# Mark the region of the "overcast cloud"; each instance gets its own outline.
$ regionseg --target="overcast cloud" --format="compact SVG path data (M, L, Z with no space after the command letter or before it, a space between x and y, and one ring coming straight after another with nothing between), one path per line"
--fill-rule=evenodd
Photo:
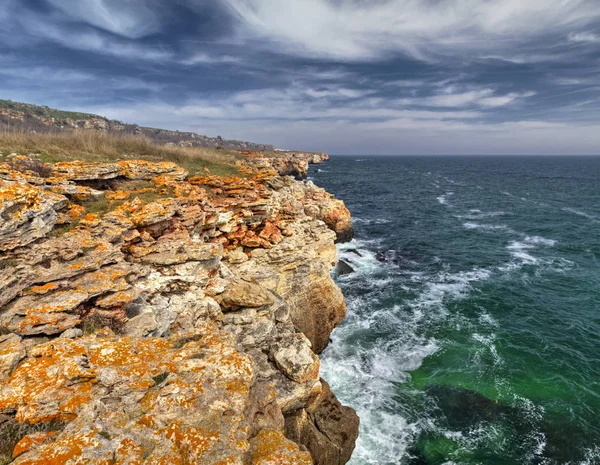
M339 154L596 154L600 152L600 6L596 0L180 0L3 0L0 5L0 98L92 112L134 123L270 143L287 148L328 151Z

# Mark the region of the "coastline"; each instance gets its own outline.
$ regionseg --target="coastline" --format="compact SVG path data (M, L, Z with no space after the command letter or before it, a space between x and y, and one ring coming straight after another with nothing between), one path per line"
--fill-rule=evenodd
M177 461L184 463L289 463L342 464L349 461L358 432L358 418L352 409L342 406L319 375L319 353L326 347L331 331L345 316L344 296L329 274L337 261L335 244L352 236L352 221L344 203L311 183L291 180L305 178L309 163L321 163L327 155L281 153L267 158L250 154L238 169L245 177L196 176L188 179L185 170L170 162L125 161L116 163L68 162L51 165L53 176L44 179L34 173L15 171L4 162L0 168L3 213L8 219L0 235L2 295L0 321L3 330L0 339L0 427L18 427L22 433L13 450L14 463L39 463L68 458L83 463L114 463ZM81 211L75 199L108 199L108 208L101 212ZM75 217L79 218L76 229L64 228Z

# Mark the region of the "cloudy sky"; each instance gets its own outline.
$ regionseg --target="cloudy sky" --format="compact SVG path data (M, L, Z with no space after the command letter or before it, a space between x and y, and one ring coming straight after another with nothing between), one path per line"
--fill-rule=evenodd
M350 154L600 154L600 3L596 0L0 0L0 98L97 113L128 122L276 144L280 147Z

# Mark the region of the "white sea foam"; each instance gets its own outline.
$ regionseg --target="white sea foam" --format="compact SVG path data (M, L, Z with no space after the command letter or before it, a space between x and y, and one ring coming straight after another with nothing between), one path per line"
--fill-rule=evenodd
M557 244L557 240L549 239L539 236L526 236L518 241L511 241L506 247L515 261L499 267L498 269L501 271L509 272L520 268L525 265L538 265L546 267L551 266L555 263L558 267L565 264L552 259L548 260L543 260L532 255L532 251L539 247L553 247Z
M540 245L551 247L555 246L557 243L557 241L552 239L547 239L540 236L526 236L524 240L525 242L529 244Z
M483 212L477 209L472 209L474 210L470 210L468 215L457 215L454 217L461 219L477 220L481 219L494 217L503 216L507 215L507 213L503 211L489 212Z
M475 333L471 336L475 341L479 343L483 346L483 350L475 348L475 358L481 358L487 355L487 351L491 355L494 365L500 365L503 363L503 359L501 357L498 353L495 343L496 339L496 335L493 333L488 335L484 335Z
M474 230L492 231L501 230L509 230L506 225L502 225L484 224L472 222L466 222L462 224L465 229Z
M418 423L411 423L402 414L401 404L397 397L397 383L406 381L408 373L419 368L424 359L438 351L438 341L423 335L420 329L429 322L445 318L447 314L445 304L450 300L465 298L476 282L488 279L492 271L477 268L460 272L441 271L435 274L395 268L376 259L376 255L365 241L354 240L349 243L338 245L339 256L352 261L355 272L340 279L341 287L369 286L370 292L347 298L348 316L332 335L333 341L322 356L322 374L331 384L341 401L355 408L361 419L360 434L351 464L360 465L395 463L404 455L422 426L422 420ZM388 292L396 292L401 287L408 289L415 295L400 305L388 306L384 304Z
M375 218L371 219L365 218L359 218L353 217L353 223L366 224L386 224L391 223L391 220L390 220L383 218Z
M498 323L487 311L483 310L481 314L479 316L479 323L485 326L494 326L492 327L498 326Z
M585 459L578 465L597 465L600 461L600 446L594 446L594 447L586 450L585 453Z
M539 263L538 259L525 251L535 248L533 244L522 242L516 241L512 241L507 247L511 254L520 264L529 265L534 265Z
M574 208L563 208L562 210L579 216L584 217L591 220L595 222L597 222L599 218L595 216Z
M454 192L447 192L446 194L436 197L437 201L441 204L443 205L447 205L448 203L448 197L454 195Z

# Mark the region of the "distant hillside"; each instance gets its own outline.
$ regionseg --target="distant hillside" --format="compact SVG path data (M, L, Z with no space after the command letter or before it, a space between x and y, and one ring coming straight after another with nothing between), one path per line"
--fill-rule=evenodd
M220 148L231 150L252 151L275 151L275 146L234 140L227 140L220 137L209 137L190 132L183 132L144 127L133 124L128 124L93 114L65 111L54 109L44 106L15 102L8 100L0 100L0 130L20 130L28 132L48 133L76 129L86 129L109 133L142 135L158 144L173 145L185 147Z

